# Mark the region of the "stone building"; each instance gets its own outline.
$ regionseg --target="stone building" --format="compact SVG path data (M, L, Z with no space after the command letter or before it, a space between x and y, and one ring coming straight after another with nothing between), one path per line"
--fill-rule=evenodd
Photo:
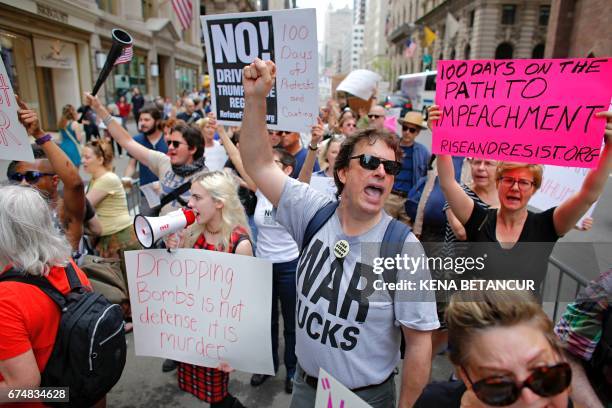
M389 6L389 43L388 54L391 61L392 77L436 68L437 61L441 59L484 59L507 58L543 58L550 12L551 0L391 0ZM452 37L444 39L448 12L458 21L458 30ZM423 27L429 27L438 37L429 47L423 48L421 44ZM417 42L417 50L411 58L406 58L403 53L407 39Z

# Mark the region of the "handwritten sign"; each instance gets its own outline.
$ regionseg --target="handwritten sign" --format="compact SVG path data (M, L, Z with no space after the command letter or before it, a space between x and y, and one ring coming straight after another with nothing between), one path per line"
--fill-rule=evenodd
M544 170L541 187L536 192L530 200L529 205L534 207L539 210L546 210L552 207L557 206L579 191L589 170L584 168L554 166L546 165ZM591 217L597 203L595 202L581 219L577 222L577 226L582 227L582 223L585 218Z
M197 249L180 249L170 253L166 250L128 251L125 255L132 311L136 354L166 358L209 367L217 367L221 361L229 363L233 368L256 373L274 375L270 330L262 330L271 325L272 273L271 263L257 258Z
M216 113L219 123L229 125L239 125L242 120L244 104L244 94L242 84L242 69L257 58L274 61L277 69L276 82L266 100L267 108L267 123L269 128L302 132L310 132L311 126L315 124L318 113L318 52L315 9L295 9L291 10L201 16L202 28L205 38L208 66L211 77L211 94L212 110Z
M370 408L371 406L365 402L352 392L323 369L321 368L319 372L317 390L315 402L315 408Z
M26 130L20 123L18 119L17 112L18 108L10 80L4 65L4 61L0 58L0 159L9 160L20 160L33 162L34 158Z
M433 153L479 157L520 162L582 167L595 167L598 161L605 125L605 119L594 117L594 113L607 109L612 95L612 58L596 59L564 59L465 61L442 61L438 62L436 103L441 106L442 116L433 133Z

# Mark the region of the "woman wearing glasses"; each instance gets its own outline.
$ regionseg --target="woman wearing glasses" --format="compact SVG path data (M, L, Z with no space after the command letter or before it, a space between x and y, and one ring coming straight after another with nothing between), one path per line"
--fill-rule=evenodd
M580 190L560 205L540 213L531 212L527 208L528 203L542 183L543 165L501 162L496 166L495 177L498 191L499 209L485 209L475 203L454 178L451 157L442 155L438 159L438 171L443 192L454 214L465 229L467 241L494 244L475 248L481 257L484 251L488 256L484 273L486 279L508 279L533 280L534 291L539 292L547 270L548 259L557 240L570 231L602 193L612 167L612 159L610 153L610 143L607 139L598 165L588 173ZM598 112L596 117L607 117L606 139L612 138L612 112ZM429 109L430 121L435 123L440 117L441 112L438 106L434 105Z
M446 319L449 330L449 356L462 382L433 383L427 386L415 407L464 407L475 408L496 406L564 408L568 406L570 385L572 374L569 364L563 360L563 355L552 330L552 323L535 299L524 292L495 292L482 291L478 292L461 292L453 295L446 313Z
M83 151L83 169L93 177L88 185L86 197L95 208L102 227L102 234L95 248L101 257L121 259L120 250L140 249L132 227L132 218L129 213L127 203L126 194L120 179L112 170L113 154L112 146L108 142L101 140L93 140L87 144Z

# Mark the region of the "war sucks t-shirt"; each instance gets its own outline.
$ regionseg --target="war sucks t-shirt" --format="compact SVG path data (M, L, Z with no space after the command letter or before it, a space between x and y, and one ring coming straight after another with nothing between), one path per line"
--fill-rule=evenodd
M322 367L350 389L383 382L392 372L400 360L401 325L417 330L432 330L439 327L434 292L418 292L412 301L410 294L402 293L401 301L393 302L391 297L372 296L372 282L381 276L373 273L372 248L378 249L391 218L384 211L381 221L366 233L359 236L347 236L343 231L336 213L315 235L300 257L297 273L297 303L296 352L300 365L310 376L317 376ZM287 177L277 212L277 221L284 226L300 247L308 223L317 211L330 200L327 196L297 181ZM417 281L431 278L428 269L418 269L412 274L402 269L397 272L397 280ZM403 252L416 257L423 256L424 251L412 233L406 239ZM348 245L348 252L344 258L337 258L334 254L334 245L344 239Z

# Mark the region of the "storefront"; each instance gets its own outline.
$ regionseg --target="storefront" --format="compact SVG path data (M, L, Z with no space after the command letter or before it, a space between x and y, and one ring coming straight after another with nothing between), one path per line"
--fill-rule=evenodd
M194 88L199 90L198 71L197 66L176 61L176 65L175 70L176 88L178 95L182 95L186 92L188 95Z
M129 102L131 95L131 91L134 87L138 87L141 93L145 95L149 93L147 78L148 72L147 68L148 64L147 51L135 47L133 57L130 63L116 66L111 75L104 84L106 100L106 103L116 102L120 96L127 95ZM103 41L103 48L102 53L107 56L111 44L107 41Z

